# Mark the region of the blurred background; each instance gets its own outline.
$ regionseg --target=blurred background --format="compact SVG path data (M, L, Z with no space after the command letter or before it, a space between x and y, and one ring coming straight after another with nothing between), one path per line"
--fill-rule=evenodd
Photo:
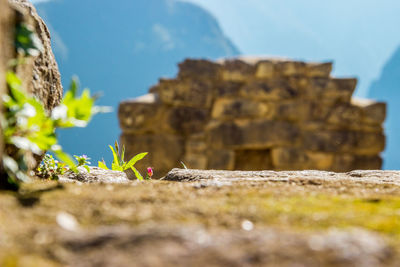
M103 95L97 104L113 106L115 112L96 116L87 128L60 131L60 141L66 151L72 154L88 154L94 163L103 157L107 161L112 160L107 144L113 144L119 137L120 131L116 112L120 101L147 93L148 89L162 77L173 77L177 70L177 63L188 57L214 59L239 55L270 55L310 61L334 61L334 75L359 77L359 83L355 95L388 102L388 116L386 122L387 143L384 158L384 169L400 169L400 126L398 115L400 108L397 103L400 98L400 37L398 25L400 25L400 0L344 0L330 1L310 0L306 1L296 0L273 1L267 0L115 0L50 0L46 1L32 0L49 27L52 35L53 47L66 89L73 74L78 75L84 87L88 87L94 92L102 91Z

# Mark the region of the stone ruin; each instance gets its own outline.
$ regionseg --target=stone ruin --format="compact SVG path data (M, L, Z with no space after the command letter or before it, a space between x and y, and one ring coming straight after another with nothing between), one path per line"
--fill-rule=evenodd
M158 177L165 175L171 168L182 167L181 160L188 168L197 169L251 170L298 170L311 169L341 172L357 169L380 169L382 165L381 153L385 146L385 138L382 125L385 119L386 107L385 103L363 100L351 99L357 83L356 78L335 78L330 75L332 68L332 62L317 63L261 58L236 58L216 62L189 59L180 64L178 76L173 79L160 79L159 83L150 89L150 93L135 99L124 101L119 106L119 119L122 130L121 143L126 146L127 156L131 157L137 153L148 151L149 155L137 165L142 170L148 166L153 166Z

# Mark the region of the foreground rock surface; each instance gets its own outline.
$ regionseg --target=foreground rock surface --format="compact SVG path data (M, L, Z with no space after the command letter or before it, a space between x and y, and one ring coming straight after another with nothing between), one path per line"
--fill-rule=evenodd
M355 171L348 173L339 173L312 171L274 172L270 171L250 172L207 171L174 169L164 179L142 182L127 180L125 174L93 168L90 173L83 173L79 176L68 175L61 178L61 182L38 182L24 186L18 194L0 191L0 266L130 266L134 263L139 266L397 266L400 256L400 171Z
M317 184L317 183L338 182L381 184L390 184L400 186L400 171L361 170L357 170L346 173L340 173L321 171L310 170L304 171L283 171L279 172L273 171L231 171L209 170L172 169L162 180L179 181L183 182L192 181L199 181L206 180L226 182L239 181L262 181L266 182L270 181L277 182L288 182L305 181L305 182Z

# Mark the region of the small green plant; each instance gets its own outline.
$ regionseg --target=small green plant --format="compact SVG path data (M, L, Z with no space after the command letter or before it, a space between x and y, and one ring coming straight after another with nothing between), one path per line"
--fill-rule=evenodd
M37 169L37 175L43 178L49 179L52 180L58 180L60 175L63 175L68 169L65 163L62 163L54 159L52 155L48 154L46 154L43 159L42 162Z
M16 27L15 47L20 54L24 56L38 56L41 52L45 51L42 43L39 37L36 33L34 28L31 26L27 24L23 23L19 23Z
M3 157L3 169L8 174L7 182L17 188L19 182L28 180L27 172L28 170L27 153L29 152L41 156L46 150L54 153L57 158L69 166L70 170L76 172L78 164L73 160L73 158L64 152L58 143L55 131L58 128L85 127L93 115L100 112L107 112L106 109L94 106L95 99L91 97L88 89L84 90L81 96L77 96L78 86L77 79L73 79L69 90L65 95L60 105L54 108L51 114L47 114L42 105L35 97L27 96L21 88L22 82L13 72L7 72L6 78L8 86L9 93L3 96L3 105L5 108L4 116L1 121L1 124L3 132L4 142L8 148L16 147L8 150L12 151Z
M183 161L181 161L181 163L184 169L188 169L186 165L185 165Z
M37 176L47 179L54 180L58 180L60 175L62 175L69 171L81 167L85 168L90 173L90 168L86 164L90 164L89 159L86 155L79 156L73 155L77 162L72 168L66 164L57 160L55 160L53 156L49 154L45 154L44 158L39 166L36 171Z
M113 161L111 167L112 170L117 171L125 171L131 169L134 173L137 179L140 180L144 180L142 175L140 173L134 166L137 162L145 157L148 153L148 152L141 153L137 155L127 162L124 160L125 154L125 148L126 147L122 146L122 150L120 154L120 150L119 145L117 141L115 141L115 150L111 145L109 146L113 154ZM103 160L98 162L98 167L108 170L110 168L108 168Z
M87 155L82 155L80 156L74 155L75 160L76 158L77 163L76 168L81 167L85 168L86 169L88 173L90 173L90 169L88 165L90 165L91 164L90 159Z

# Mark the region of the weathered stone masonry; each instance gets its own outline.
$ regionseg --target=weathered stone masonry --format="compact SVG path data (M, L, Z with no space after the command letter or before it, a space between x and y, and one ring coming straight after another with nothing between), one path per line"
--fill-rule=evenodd
M177 79L161 79L157 85L150 89L150 94L135 99L122 102L119 108L119 119L122 130L121 143L126 146L128 156L145 151L150 152L149 156L138 165L142 169L147 166L153 166L158 176L162 176L172 168L181 166L181 160L190 168L240 170L294 170L311 169L341 171L347 171L355 169L380 169L382 164L380 153L385 148L385 138L382 127L385 117L386 103L351 99L358 80L351 78L331 78L332 63L311 63L272 59L253 59L240 58L214 62L199 60L187 60L180 64Z

